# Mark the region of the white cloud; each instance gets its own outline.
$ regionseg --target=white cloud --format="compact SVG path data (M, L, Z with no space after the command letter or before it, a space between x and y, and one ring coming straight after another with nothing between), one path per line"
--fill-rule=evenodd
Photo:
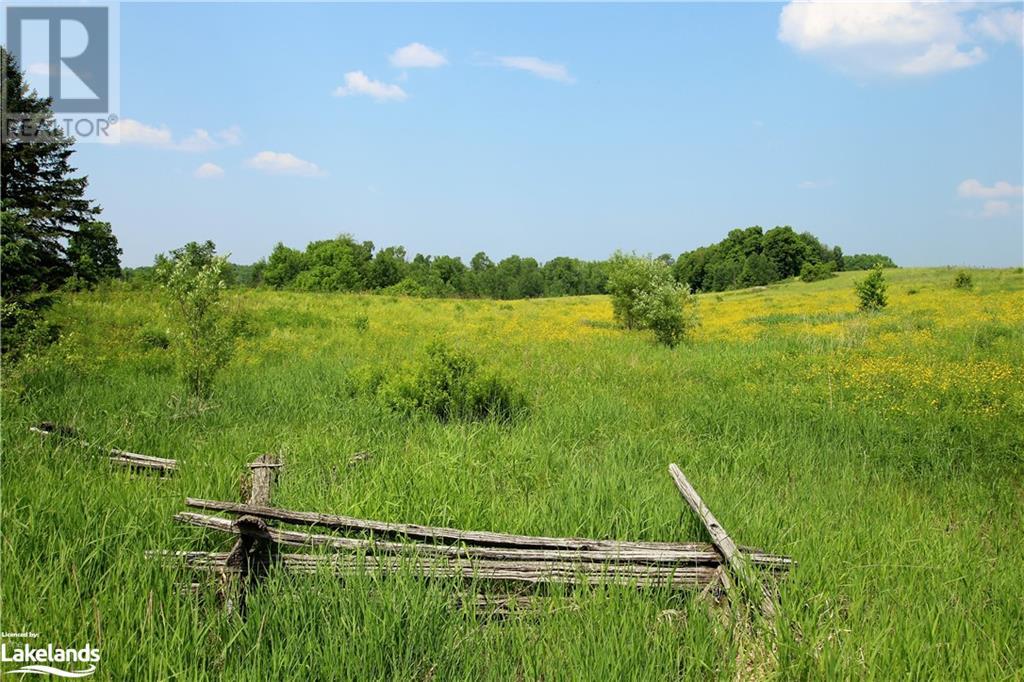
M216 147L217 143L207 131L203 129L196 129L190 136L178 143L177 148L182 151L193 152L202 152L210 150Z
M909 60L899 66L897 71L906 75L923 75L973 66L978 64L985 60L987 55L981 47L976 46L967 52L962 51L953 43L932 44L925 53Z
M239 145L242 140L242 131L239 125L233 125L217 133L219 138L225 145Z
M824 180L804 180L797 185L799 189L809 190L820 189L832 186L835 183L829 179Z
M232 145L241 143L241 129L236 125L212 135L205 129L196 129L188 136L181 140L176 140L171 130L165 125L154 127L130 118L124 118L110 126L111 136L101 139L109 144L136 145L185 152L203 152L218 148L227 144Z
M957 189L957 193L960 197L990 199L1024 196L1024 186L1018 185L1013 185L1006 181L997 181L991 186L986 186L974 178L965 180L958 185Z
M110 144L137 145L164 148L172 147L173 137L170 129L165 126L157 127L150 126L133 119L123 118L110 126L110 137L101 138L103 142Z
M345 86L339 86L334 90L333 95L338 97L360 95L368 96L378 101L401 101L406 99L408 95L402 88L397 85L372 80L361 71L354 71L344 74Z
M801 52L818 56L846 71L862 74L880 74L919 76L975 66L987 59L987 52L978 42L1020 42L1022 13L1016 10L973 3L873 2L811 2L789 2L780 13L778 38Z
M982 13L975 21L972 26L972 30L975 34L986 37L996 42L1013 42L1024 48L1024 11L1010 8L1001 8Z
M984 203L981 216L985 218L993 218L1005 216L1010 213L1011 206L1009 202L1003 201L991 200Z
M199 166L193 173L194 177L201 179L217 179L223 177L225 173L223 168L211 162L206 162Z
M248 167L271 174L303 176L311 177L324 175L324 171L314 163L299 158L289 153L262 151L249 159L245 162Z
M435 68L448 64L447 59L441 54L421 43L415 42L397 49L390 57L391 65L401 68Z
M569 74L565 65L548 62L538 58L529 56L506 56L497 58L498 63L507 68L525 71L542 78L567 83L574 83L574 78Z
M31 76L49 76L51 72L51 69L49 64L45 62L36 62L29 65L26 71L27 74Z

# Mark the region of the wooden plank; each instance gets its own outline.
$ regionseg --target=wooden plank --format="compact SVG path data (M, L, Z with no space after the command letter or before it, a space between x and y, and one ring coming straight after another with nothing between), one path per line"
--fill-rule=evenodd
M377 521L339 515L306 512L187 497L186 505L192 508L252 516L292 524L339 531L359 532L374 536L420 540L445 544L463 544L473 546L548 549L615 553L624 556L634 553L653 552L679 553L692 552L706 552L710 549L706 543L642 542L516 535L485 531L465 531L459 529ZM785 569L791 562L788 558L755 550L752 554L758 564Z
M278 470L282 465L280 461L272 455L264 454L249 464L252 474L252 483L248 503L255 506L265 506L270 505L271 495L271 489Z
M676 549L571 550L509 547L464 546L393 542L307 533L266 527L249 530L280 544L299 547L324 547L339 551L363 551L376 554L405 554L413 552L419 555L521 561L564 561L595 564L628 563L639 565L704 565L717 566L721 564L721 557L713 547L707 544ZM177 522L228 533L243 533L247 530L227 519L199 514L183 512L174 517ZM763 564L769 568L775 567L774 561Z
M653 566L611 565L588 569L580 565L557 562L527 562L455 559L444 557L359 556L340 554L313 555L303 554L281 554L278 564L286 572L311 574L327 570L338 576L358 575L366 572L409 573L428 578L457 578L533 584L550 583L581 585L616 584L645 587L704 588L716 580L716 568L708 566L683 566L675 567ZM180 564L195 570L219 572L237 570L225 564L229 555L222 553L192 552L149 552L149 557Z
M138 469L152 470L168 474L173 473L177 468L177 463L175 459L162 458L139 454L112 448L106 456L112 463L129 468ZM28 428L32 432L44 436L50 436L56 433L59 437L63 433L51 424L50 428L34 427ZM87 449L95 447L90 443L74 436L64 434L63 437Z
M742 584L751 598L755 595L767 596L764 591L746 558L726 531L676 464L672 463L669 467L669 472L683 498L701 521L711 538L713 544L720 553L734 575ZM774 616L774 609L771 600L762 598L762 611L767 616Z

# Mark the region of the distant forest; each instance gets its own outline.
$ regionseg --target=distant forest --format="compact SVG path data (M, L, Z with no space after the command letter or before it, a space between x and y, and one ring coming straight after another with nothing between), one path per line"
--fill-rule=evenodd
M410 260L404 247L394 246L377 249L371 241L359 241L350 235L312 242L302 251L278 244L269 256L252 265L232 265L229 284L309 291L372 291L428 297L477 297L512 299L606 293L608 261L587 261L563 256L541 263L530 257L510 256L495 263L483 252L475 254L467 265L460 257L417 254ZM823 272L869 269L879 262L885 267L897 267L889 257L879 254L844 255L838 246L829 247L808 232L798 233L788 226L765 229L758 226L733 230L720 242L681 254L677 259L666 253L655 258L671 266L676 279L697 291L718 291L772 283L800 275L808 264ZM152 278L152 267L128 269L128 279L141 282Z

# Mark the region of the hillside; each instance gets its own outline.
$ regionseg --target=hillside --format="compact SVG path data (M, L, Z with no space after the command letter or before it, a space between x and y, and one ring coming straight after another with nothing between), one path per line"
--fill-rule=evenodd
M692 341L672 350L655 345L647 334L617 329L606 296L506 301L231 290L242 342L211 402L200 406L182 400L168 349L146 346L141 332L167 328L154 293L114 287L67 296L50 314L64 328L61 342L4 373L2 526L3 540L5 624L21 623L55 641L91 641L104 649L102 674L110 678L265 679L295 675L317 678L560 678L573 669L601 678L752 677L1008 678L1020 673L1024 580L1024 273L1010 270L973 270L973 290L953 289L953 269L888 270L890 307L876 314L857 313L852 272L811 284L798 281L700 296L701 327ZM781 584L782 623L773 658L753 638L725 626L718 611L698 599L620 587L557 593L542 610L497 621L451 606L453 585L400 575L389 580L276 579L252 600L247 623L178 590L189 579L146 561L144 551L177 547L224 548L224 539L183 530L170 522L186 495L236 500L239 472L257 453L277 452L288 462L274 500L280 506L388 520L522 533L644 540L703 540L664 470L677 461L725 524L743 543L794 556L800 566ZM349 390L350 377L363 367L401 366L439 336L515 380L532 400L530 415L511 424L447 422L401 416ZM162 481L115 471L79 447L43 444L27 427L44 420L73 426L95 443L180 460L180 474ZM373 455L352 468L346 462L359 450Z

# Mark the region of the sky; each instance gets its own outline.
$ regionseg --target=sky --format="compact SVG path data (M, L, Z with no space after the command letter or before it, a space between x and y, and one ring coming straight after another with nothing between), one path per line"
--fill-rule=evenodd
M296 248L346 232L383 247L400 243L413 253L506 256L605 258L615 250L675 254L717 241L734 227L790 225L850 252L883 252L902 265L1021 266L1024 259L1024 69L1022 4L502 4L120 4L120 143L79 145L75 160L123 246L125 266L150 265L154 256L191 240L211 239L236 262L249 263L267 255L279 240Z

